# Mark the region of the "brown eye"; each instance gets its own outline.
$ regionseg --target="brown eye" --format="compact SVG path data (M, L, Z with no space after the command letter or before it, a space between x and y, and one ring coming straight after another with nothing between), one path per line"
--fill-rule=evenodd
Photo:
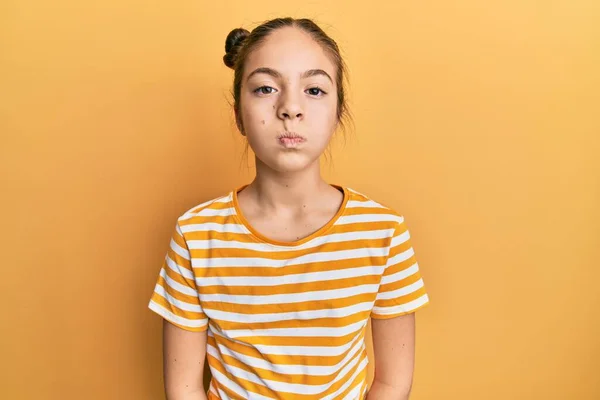
M323 91L323 90L317 87L312 88L308 89L307 90L308 94L319 97L327 93Z
M262 94L264 95L273 93L275 90L274 88L267 86L262 86L253 91L258 94Z

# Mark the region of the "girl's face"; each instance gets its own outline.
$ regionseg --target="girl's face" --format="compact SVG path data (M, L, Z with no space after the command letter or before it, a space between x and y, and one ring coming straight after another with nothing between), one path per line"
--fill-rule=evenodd
M327 146L337 125L337 103L336 68L319 44L307 34L299 29L286 27L277 30L270 34L263 43L246 58L244 74L242 78L240 101L241 124L250 146L260 161L277 172L293 172L305 169L317 161Z

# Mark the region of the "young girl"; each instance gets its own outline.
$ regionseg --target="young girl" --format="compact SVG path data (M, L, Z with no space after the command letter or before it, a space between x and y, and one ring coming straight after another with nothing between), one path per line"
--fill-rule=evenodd
M414 311L429 302L402 215L349 188L326 183L321 176L319 160L338 126L348 113L343 85L345 69L337 44L310 19L281 18L268 21L250 32L235 28L226 39L225 65L234 69L234 108L237 125L256 155L256 179L226 195L194 207L178 218L170 245L148 308L164 317L164 373L168 400L231 399L407 399L411 387L414 358ZM371 317L376 374L370 389L367 385L365 331ZM203 369L206 356L212 377L208 393L203 390Z

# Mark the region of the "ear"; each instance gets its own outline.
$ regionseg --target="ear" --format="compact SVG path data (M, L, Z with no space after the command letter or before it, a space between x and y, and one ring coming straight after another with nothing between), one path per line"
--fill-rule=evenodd
M242 120L241 116L240 116L237 108L234 108L235 119L236 121L236 125L242 136L246 136L245 132L244 132Z
M335 123L333 131L334 133L337 132L340 127L341 123L341 120L338 118Z

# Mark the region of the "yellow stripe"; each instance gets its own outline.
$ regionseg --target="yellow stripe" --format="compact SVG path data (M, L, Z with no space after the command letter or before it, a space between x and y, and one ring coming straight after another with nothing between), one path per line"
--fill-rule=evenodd
M214 248L210 249L189 249L193 258L201 259L212 258L229 258L233 257L242 258L267 258L273 260L282 260L314 254L316 248L308 248L300 250L280 251L260 251L251 249L233 248ZM326 244L318 247L320 253L335 252L339 251L363 249L367 246L377 249L377 248L384 249L389 241L389 239L374 239L370 240L357 240Z
M338 299L330 300L310 301L294 303L268 304L241 304L218 302L202 302L204 308L209 309L250 315L257 314L280 313L326 309L334 309L351 306L358 303L374 301L376 294L364 294Z
M391 299L379 300L375 302L375 307L388 307L395 306L408 303L417 299L427 293L424 287L422 287L414 292L396 299Z
M363 311L346 317L336 318L318 318L306 320L297 319L268 322L254 322L251 326L252 329L266 329L289 328L308 328L313 327L340 328L365 320L369 315L369 311ZM241 322L234 322L218 320L218 324L221 329L230 330L248 329L249 327L245 324Z
M252 276L273 277L306 273L313 272L336 271L351 268L375 266L383 266L386 261L384 257L361 257L363 258L347 259L325 262L318 262L293 265L282 267L214 267L209 268L199 267L194 267L194 271L197 277L217 277ZM215 293L214 289L209 289L208 286L201 290L204 293ZM264 290L259 287L255 287L259 291ZM268 292L274 289L269 289Z

